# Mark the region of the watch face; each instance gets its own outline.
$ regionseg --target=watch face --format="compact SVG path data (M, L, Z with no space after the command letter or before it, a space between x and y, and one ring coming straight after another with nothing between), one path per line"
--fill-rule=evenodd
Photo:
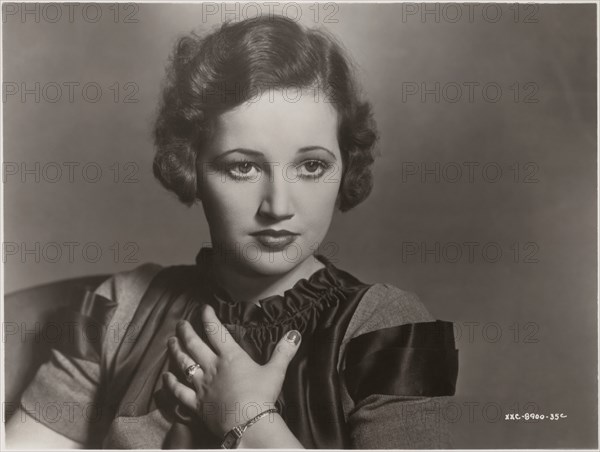
M224 439L224 440L221 447L224 448L234 448L238 445L239 438L233 431L229 431Z

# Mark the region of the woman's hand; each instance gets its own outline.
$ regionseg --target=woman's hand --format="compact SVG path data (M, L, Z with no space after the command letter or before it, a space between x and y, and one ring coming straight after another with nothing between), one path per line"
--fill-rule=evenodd
M296 353L300 339L300 333L294 330L287 333L277 345L268 363L260 366L243 350L219 320L211 306L205 305L202 314L202 319L210 343L213 347L214 351L199 337L188 321L180 321L177 326L177 335L168 339L168 347L172 357L183 372L190 366L196 363L200 366L190 378L195 390L183 384L170 372L164 373L164 382L178 400L195 411L215 434L221 436L235 426L248 420L266 409L273 408L281 390L288 365Z

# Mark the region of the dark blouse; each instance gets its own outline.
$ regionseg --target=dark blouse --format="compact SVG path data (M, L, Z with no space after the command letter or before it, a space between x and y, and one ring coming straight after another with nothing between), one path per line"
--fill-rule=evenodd
M266 363L280 338L292 328L302 332L302 342L287 371L285 381L276 405L289 428L305 448L450 447L442 433L442 409L447 397L454 394L458 365L451 323L425 317L414 321L410 318L363 328L390 302L389 293L404 297L404 306L387 306L383 311L401 311L409 305L407 293L388 285L367 285L336 267L322 255L315 255L325 266L284 293L262 299L258 304L233 302L215 282L210 264L212 249L204 247L197 256L196 265L166 267L146 266L119 289L102 287L86 299L82 312L74 314L81 329L99 325L104 333L98 341L74 341L55 351L53 361L43 366L23 397L22 406L27 409L40 394L67 399L75 394L83 420L45 424L66 436L94 447L115 448L218 448L221 440L210 432L196 415L180 405L162 386L161 374L168 370L182 377L180 367L169 360L165 343L180 319L188 319L199 334L206 339L200 318L201 306L211 304L220 320L245 351L259 364ZM383 440L377 432L402 403L402 408L437 410L437 420L422 419L415 424L416 413L403 413L397 420L397 427L409 426L402 441L393 438ZM93 402L100 414L91 419L83 410ZM413 445L415 432L431 439ZM70 390L60 387L59 381L70 383ZM48 390L50 376L54 382L52 390ZM387 413L386 421L375 423ZM415 310L423 307L417 300ZM32 415L43 422L43 416Z

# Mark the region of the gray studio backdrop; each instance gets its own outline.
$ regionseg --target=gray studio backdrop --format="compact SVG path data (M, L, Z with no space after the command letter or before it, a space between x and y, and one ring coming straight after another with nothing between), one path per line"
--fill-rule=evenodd
M455 321L460 368L455 405L441 415L452 421L456 448L597 447L596 156L596 5L303 4L286 7L281 3L274 9L307 25L325 27L338 36L353 55L366 96L372 99L381 134L372 196L347 214L337 214L322 251L339 266L367 282L387 282L417 293L437 318ZM153 179L151 128L168 54L180 33L209 30L222 20L255 15L257 10L236 6L173 4L44 6L5 4L3 45L4 65L4 160L5 288L7 292L64 278L125 270L151 260L164 265L192 263L198 248L210 240L201 207L187 209ZM522 421L506 418L513 413L565 414L557 420Z

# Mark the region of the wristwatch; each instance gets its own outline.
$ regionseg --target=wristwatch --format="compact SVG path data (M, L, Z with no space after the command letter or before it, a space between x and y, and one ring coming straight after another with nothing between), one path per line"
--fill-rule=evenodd
M241 438L246 430L255 423L263 417L273 412L275 413L279 412L277 408L271 408L259 414L245 423L237 426L228 431L225 435L220 447L223 449L230 449L237 448L239 444Z

